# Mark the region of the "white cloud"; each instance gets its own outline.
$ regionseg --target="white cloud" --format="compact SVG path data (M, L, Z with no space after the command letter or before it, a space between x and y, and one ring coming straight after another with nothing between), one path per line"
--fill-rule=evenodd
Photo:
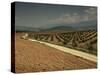
M91 14L96 14L96 8L91 8L87 10L85 10L86 13Z
M78 23L88 21L96 20L97 16L97 13L96 8L90 8L86 10L85 9L82 13L84 14L80 14L76 12L72 13L67 13L62 15L56 19L52 20L51 22L59 24L59 23L70 24Z
M88 16L89 20L93 20L96 19L97 15L97 9L95 8L91 8L87 10L85 10L85 13L87 13L87 18Z

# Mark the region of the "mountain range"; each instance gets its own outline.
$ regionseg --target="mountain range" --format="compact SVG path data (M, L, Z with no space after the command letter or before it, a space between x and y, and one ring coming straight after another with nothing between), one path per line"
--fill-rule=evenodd
M82 25L78 26L80 25L75 25L75 27L71 25L59 25L61 26L56 26L49 28L41 28L31 27L21 26L17 26L15 27L16 31L20 31L31 32L58 32L61 31L59 32L64 31L71 31L84 30L93 29L97 29L97 26L95 25Z

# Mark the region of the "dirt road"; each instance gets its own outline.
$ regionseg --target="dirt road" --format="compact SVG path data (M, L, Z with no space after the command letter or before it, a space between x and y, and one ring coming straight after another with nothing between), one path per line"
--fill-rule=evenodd
M84 52L73 49L68 48L61 46L53 44L52 44L45 42L35 40L31 39L28 40L33 41L35 41L46 45L57 49L71 54L84 58L92 61L97 62L97 56L95 55Z
M96 68L97 66L97 64L96 63L82 58L68 53L64 52L48 46L40 43L38 42L34 42L27 40L22 39L20 38L20 34L16 34L15 49L15 66L16 70L14 70L18 73L19 72L35 72L40 71L38 72L43 71L49 71L64 70L80 69Z

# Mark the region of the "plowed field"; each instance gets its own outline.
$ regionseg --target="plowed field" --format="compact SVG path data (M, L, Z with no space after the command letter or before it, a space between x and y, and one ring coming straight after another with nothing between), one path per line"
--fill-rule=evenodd
M21 34L20 33L16 33L15 46L15 70L17 73L20 72L32 72L49 71L64 70L80 69L83 69L96 68L97 66L96 62L94 62L84 59L80 57L78 57L74 55L67 53L61 51L56 49L40 43L38 42L34 42L27 40L25 40L20 38Z

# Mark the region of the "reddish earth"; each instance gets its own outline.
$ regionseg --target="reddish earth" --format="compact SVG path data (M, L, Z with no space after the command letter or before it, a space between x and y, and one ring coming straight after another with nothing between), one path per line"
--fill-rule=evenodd
M75 56L71 54L63 52L51 47L45 45L37 42L33 42L19 38L21 37L21 34L20 33L16 33L16 37L15 41L16 39L15 46L15 70L17 73L22 72L32 72L49 71L64 70L80 69L84 69L95 68L97 67L97 63L95 62L90 61L82 58L80 57Z

